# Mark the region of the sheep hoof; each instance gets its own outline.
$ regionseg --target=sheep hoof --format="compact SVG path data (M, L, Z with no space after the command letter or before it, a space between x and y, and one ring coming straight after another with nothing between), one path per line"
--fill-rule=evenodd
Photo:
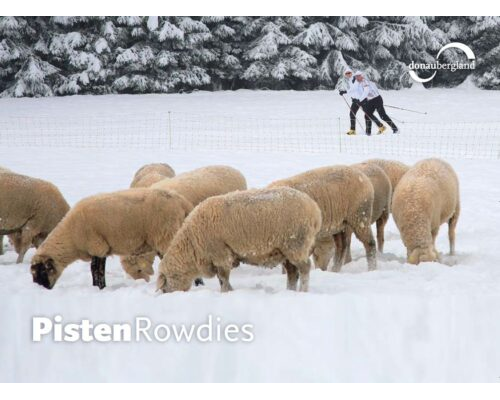
M194 282L195 284L195 286L204 286L204 282L202 278L196 278Z

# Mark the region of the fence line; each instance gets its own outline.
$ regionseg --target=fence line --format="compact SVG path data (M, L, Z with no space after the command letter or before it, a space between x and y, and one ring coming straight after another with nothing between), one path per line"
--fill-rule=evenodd
M169 111L165 113L120 115L64 116L57 118L50 116L10 116L0 118L0 146L53 147L91 147L148 148L157 147L173 150L218 150L292 152L334 152L360 154L375 154L421 156L440 156L454 158L477 158L500 159L500 121L464 122L408 122L399 124L401 132L396 135L389 133L369 137L362 134L347 137L348 121L344 118L263 118L229 115L201 114Z

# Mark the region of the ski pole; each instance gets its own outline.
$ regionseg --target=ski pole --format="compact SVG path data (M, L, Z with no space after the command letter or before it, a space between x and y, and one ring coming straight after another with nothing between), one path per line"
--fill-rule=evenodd
M352 114L351 107L348 102L345 98L343 94L341 96L346 104L350 111ZM354 115L354 116L360 127L362 131L362 132L367 133L364 130L362 125L355 114ZM360 108L362 109L361 106ZM364 110L363 111L364 113Z
M427 115L427 112L422 112L414 110L398 107L384 104L385 107L394 108L392 109L397 109L410 112L426 115Z

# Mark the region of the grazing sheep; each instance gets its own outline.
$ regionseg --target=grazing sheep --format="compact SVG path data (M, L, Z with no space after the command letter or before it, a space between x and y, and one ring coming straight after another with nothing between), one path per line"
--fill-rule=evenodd
M403 175L408 171L410 167L403 163L398 161L393 160L375 159L365 160L364 163L374 164L381 168L386 173L390 180L392 188L392 195L396 187Z
M170 179L165 179L152 185L151 188L163 190L174 191L187 199L194 207L206 199L213 196L225 194L237 190L245 190L247 187L245 177L236 169L226 166L209 166L200 168L181 174ZM121 262L124 269L128 275L135 279L144 279L149 282L149 277L155 273L152 266L155 257L155 253L149 253L151 254L126 256L121 258Z
M199 204L188 217L176 236L160 264L157 288L165 292L180 290L189 291L192 279L200 275L208 277L218 276L222 293L232 289L229 280L230 270L241 262L269 267L284 263L288 276L287 289L296 290L297 282L300 276L300 291L308 291L310 263L309 258L316 236L321 226L321 213L316 203L307 195L299 191L285 187L243 191L212 197Z
M371 224L376 223L377 235L377 243L379 252L382 253L384 245L384 228L389 218L392 192L391 182L388 176L381 168L374 163L369 163L365 162L352 165L354 167L358 169L366 175L372 183L374 190L374 200L373 204ZM352 233L349 227L346 232L347 240L347 252L345 262L347 263L352 260L351 256L350 245Z
M15 249L18 254L17 263L21 263L27 250L32 246L38 247L68 211L70 207L56 186L49 182L7 171L0 173L0 235L9 235Z
M347 166L332 166L314 169L290 178L273 182L267 187L278 187L287 186L304 192L316 201L322 213L322 227L314 246L313 257L317 267L326 270L329 261L332 257L332 250L335 246L334 270L339 271L345 259L347 246L346 229L350 227L358 239L363 243L366 250L369 270L376 269L376 247L370 225L372 218L372 210L374 198L374 189L369 179L362 172L355 168Z
M51 289L66 267L73 262L79 259L86 261L91 260L93 284L101 289L105 287L105 262L107 256L115 254L120 255L141 254L153 251L164 255L174 235L192 208L191 204L184 198L178 194L160 190L142 189L130 189L123 191L92 196L77 203L68 213L39 248L32 260L31 272L33 276L33 281L47 288Z
M142 166L135 174L130 186L132 188L148 187L157 182L163 179L167 178L171 178L175 176L175 172L168 164L164 163L154 163Z
M459 186L457 175L449 164L439 159L432 158L418 162L403 176L394 193L392 205L393 216L407 250L407 259L409 263L414 264L426 261L436 261L440 258L435 246L435 241L441 224L448 222L448 229L450 248L450 254L454 254L455 248L455 231L460 211Z

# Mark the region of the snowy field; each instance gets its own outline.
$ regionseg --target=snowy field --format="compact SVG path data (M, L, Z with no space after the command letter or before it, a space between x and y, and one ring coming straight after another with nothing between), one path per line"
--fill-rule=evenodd
M185 293L155 294L155 282L134 281L124 276L117 257L107 259L107 287L101 291L91 285L90 265L78 261L68 268L51 292L32 282L28 263L35 250L29 251L23 264L15 265L16 253L6 244L6 254L0 257L0 381L206 381L277 381L368 382L477 381L498 382L500 378L500 258L497 247L500 240L500 164L498 159L445 158L455 167L461 183L462 211L457 230L457 256L448 257L447 228L443 226L436 245L443 255L443 263L424 263L414 267L404 262L406 252L392 219L386 227L386 253L378 258L378 270L369 273L360 243L353 239L353 261L339 273L312 271L309 294L285 291L286 280L278 267L272 270L242 265L231 273L232 293L220 294L217 279L206 279L206 285ZM0 165L21 173L49 180L58 186L70 204L91 194L127 188L137 167L150 162L168 162L179 173L209 164L227 164L242 170L250 187L262 187L271 181L320 166L353 163L368 158L367 154L278 152L176 150L119 146L114 148L7 146L3 142L0 148ZM319 118L346 113L338 95L322 91L305 93L241 91L184 95L75 97L40 99L0 99L0 122L11 116L50 116L63 119L78 115L107 114L124 121L142 113L166 111L220 113L267 118ZM204 323L209 315L221 318L222 323L252 323L255 338L252 343L147 343L53 343L49 338L37 343L32 342L32 316L62 316L64 322L92 321L114 323L133 322L136 317L146 316L158 324ZM497 118L500 93L460 89L446 90L389 92L383 95L387 103L426 110L431 121L455 119L477 121ZM419 157L393 155L403 162L414 163ZM408 118L407 114L388 111L390 115ZM384 155L372 152L369 157Z

